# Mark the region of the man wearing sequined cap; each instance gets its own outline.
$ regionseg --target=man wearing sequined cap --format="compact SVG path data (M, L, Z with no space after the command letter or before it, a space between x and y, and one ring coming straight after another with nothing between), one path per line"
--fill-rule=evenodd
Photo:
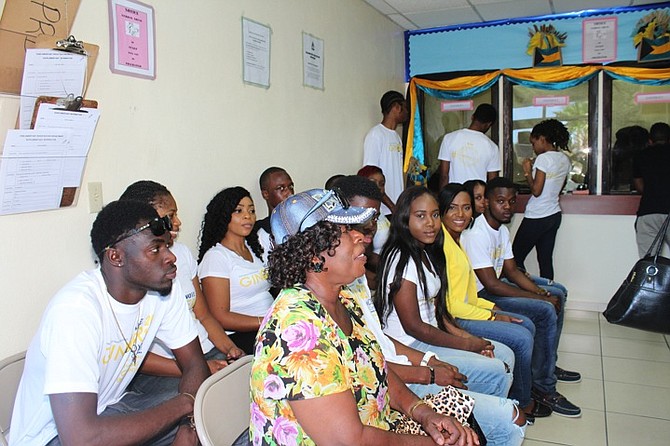
M195 328L183 298L172 298L173 294L180 295L179 283L173 280L176 274L175 258L168 248L170 219L160 218L151 205L137 201L111 202L98 214L91 231L92 246L99 263L99 268L81 273L57 293L49 303L27 353L25 366L14 407L10 437L10 445L42 445L79 444L86 445L143 444L163 444L196 445L198 439L192 424L194 394L209 372L203 357ZM183 373L178 394L170 395L124 393L156 337L171 348Z

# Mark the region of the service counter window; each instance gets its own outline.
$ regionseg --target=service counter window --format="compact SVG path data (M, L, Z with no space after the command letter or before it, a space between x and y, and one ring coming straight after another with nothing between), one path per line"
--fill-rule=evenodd
M604 192L612 194L629 194L635 192L632 183L633 160L637 153L645 147L648 141L648 131L652 124L659 122L670 122L670 86L657 86L641 85L623 81L605 78L605 92L611 91L611 95L604 94L604 100L611 115L611 126L606 128L605 137L610 139L604 145L605 166L609 166L609 172L604 172ZM611 97L611 103L607 103L608 97Z
M437 180L439 173L439 161L438 156L441 144L445 134L470 126L472 113L482 103L494 103L490 89L471 98L463 100L455 100L443 99L428 95L422 95L423 101L422 113L423 133L426 163L433 179ZM489 131L489 136L494 142L498 143L497 127Z
M589 136L589 83L585 82L576 86L559 90L550 90L531 88L521 85L511 85L511 128L508 136L511 140L511 153L506 158L506 169L521 192L528 192L529 188L523 174L522 163L525 158L535 159L530 140L531 129L537 124L546 119L556 119L565 124L572 136L567 153L572 165L564 191L589 190L590 159L592 152Z

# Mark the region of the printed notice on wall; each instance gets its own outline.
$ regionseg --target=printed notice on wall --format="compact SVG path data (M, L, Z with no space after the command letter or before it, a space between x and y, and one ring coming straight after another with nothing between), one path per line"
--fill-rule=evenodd
M309 34L303 32L303 85L314 88L324 90L324 61L323 40Z
M264 87L269 89L270 83L270 51L271 31L269 27L242 17L242 23L243 45L242 51L243 57L243 82Z
M110 0L110 23L112 39L111 43L112 47L110 53L110 67L113 72L151 79L155 79L155 41L154 12L152 7L133 0Z
M616 60L617 44L617 17L603 17L605 18L587 19L583 21L583 43L582 47L584 63L603 63Z

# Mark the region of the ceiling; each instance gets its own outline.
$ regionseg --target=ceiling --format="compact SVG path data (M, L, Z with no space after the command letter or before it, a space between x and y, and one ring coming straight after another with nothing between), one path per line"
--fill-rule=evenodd
M477 23L523 17L548 15L579 11L587 9L605 9L614 7L633 6L668 2L666 0L492 0L363 0L371 6L406 30L413 30L447 26L451 25Z

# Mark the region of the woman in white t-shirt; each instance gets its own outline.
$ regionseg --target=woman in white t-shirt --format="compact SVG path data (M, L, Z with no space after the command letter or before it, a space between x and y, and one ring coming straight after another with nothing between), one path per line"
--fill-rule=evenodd
M569 158L561 150L567 150L570 137L568 130L561 122L555 119L549 119L538 124L532 129L530 140L534 152L538 155L534 162L529 159L525 159L522 166L532 194L528 202L523 220L516 234L513 245L513 251L517 265L524 270L524 260L535 246L541 276L550 280L554 279L553 260L553 253L557 231L561 223L561 209L559 205L559 196L565 184L571 165Z
M204 295L212 313L227 331L231 339L246 353L253 353L255 338L262 319L273 302L263 257L263 249L253 228L256 221L255 206L248 191L241 187L232 187L220 191L208 204L201 231L201 240L198 257L199 263L198 271Z
M474 336L459 327L445 309L446 274L439 206L433 194L425 187L413 186L405 189L396 202L396 212L392 215L389 237L382 251L378 273L378 286L374 301L386 334L396 340L417 350L436 353L440 359L455 366L468 377L468 386L471 391L506 397L512 382L511 370L514 366L514 353L504 344ZM446 315L438 320L435 314Z
M181 227L176 201L168 189L162 184L149 180L140 180L128 186L119 199L144 202L153 206L161 217L168 216L172 223L170 249L176 257L177 271L177 280L180 284L190 312L190 316L195 320L201 346L211 372L214 373L227 365L227 361L237 359L245 353L233 343L219 323L211 314L203 297L197 273L197 264L188 246L175 242ZM181 374L180 370L170 349L157 339L151 346L150 351L132 385L135 391L154 394L160 394L159 390L167 389L177 392Z

